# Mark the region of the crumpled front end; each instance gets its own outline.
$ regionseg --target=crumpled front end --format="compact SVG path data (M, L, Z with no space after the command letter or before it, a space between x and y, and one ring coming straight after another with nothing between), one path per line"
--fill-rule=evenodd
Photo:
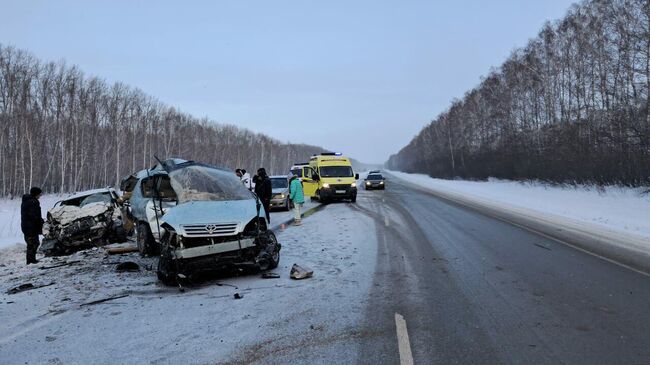
M44 226L44 240L41 251L47 254L65 254L82 248L106 244L113 235L114 231L118 230L122 227L121 214L112 205L103 203L94 203L81 207L66 205L57 206L48 212L48 219Z

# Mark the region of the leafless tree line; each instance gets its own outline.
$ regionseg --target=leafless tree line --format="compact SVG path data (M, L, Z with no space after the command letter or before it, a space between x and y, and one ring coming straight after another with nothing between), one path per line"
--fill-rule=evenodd
M231 125L218 124L206 119L198 119L165 105L143 92L120 83L110 84L96 77L88 77L75 66L68 66L64 63L43 63L27 52L0 44L0 196L14 196L28 191L30 186L38 185L48 192L68 192L103 186L115 186L123 176L155 164L154 155L161 157L181 157L231 168L238 167L254 170L263 165L269 172L286 173L293 162L306 160L312 153L320 152L321 148L299 144L284 144L267 136Z
M650 181L650 8L648 0L589 0L573 6L562 20L546 24L537 37L524 48L516 50L498 69L489 73L476 88L467 92L461 100L454 100L449 108L429 124L406 146L389 160L388 167L409 172L420 172L439 177L485 178L490 176L513 179L537 179L559 182L579 182L603 184L648 185Z

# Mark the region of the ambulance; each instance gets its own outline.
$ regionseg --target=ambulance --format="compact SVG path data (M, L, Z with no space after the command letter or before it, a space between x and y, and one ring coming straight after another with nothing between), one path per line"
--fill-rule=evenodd
M332 201L349 200L356 203L357 191L357 182L359 175L354 173L350 159L344 156L340 153L329 152L325 152L318 155L312 156L308 165L302 166L303 173L302 179L304 194L314 199L318 199L322 203L327 203Z

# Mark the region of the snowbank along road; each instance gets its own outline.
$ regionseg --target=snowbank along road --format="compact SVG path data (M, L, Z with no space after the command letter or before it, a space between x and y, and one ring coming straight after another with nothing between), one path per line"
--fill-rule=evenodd
M303 227L288 227L277 234L283 245L279 279L262 279L257 275L219 278L192 286L182 293L175 288L161 286L155 279L155 260L134 255L106 256L102 250L84 251L66 259L82 262L46 270L21 266L9 259L19 254L16 247L3 256L0 272L3 289L27 282L53 285L12 295L0 294L0 358L3 364L85 364L89 363L214 364L399 364L502 363L549 364L565 363L650 364L650 317L647 312L650 296L649 277L506 223L459 207L391 179L386 191L360 191L357 203L330 204L303 221ZM313 268L315 277L300 281L289 280L288 272L294 262ZM137 261L143 270L132 273L115 273L116 262ZM120 295L128 296L93 305L81 305ZM54 265L51 259L38 266ZM236 292L244 298L233 299Z

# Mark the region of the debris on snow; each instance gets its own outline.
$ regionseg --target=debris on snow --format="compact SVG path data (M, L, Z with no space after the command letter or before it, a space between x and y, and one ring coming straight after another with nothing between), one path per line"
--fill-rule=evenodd
M61 267L73 265L80 262L82 262L78 260L73 260L75 261L69 261L64 263L52 265L50 266L45 266L38 268L41 270L46 270Z
M135 272L140 271L140 266L136 263L131 261L127 261L125 262L119 263L116 268L116 271L121 272Z
M119 254L129 253L138 251L138 247L135 245L130 245L128 246L107 248L106 250L108 254L112 255Z
M31 283L27 283L16 286L7 290L7 294L14 294L25 291L30 290L41 288L53 285L56 283L54 282L50 282L50 283L42 285L35 285Z
M262 274L261 277L265 279L273 279L280 278L280 275L276 273L270 272L266 272Z
M234 299L242 299L244 297L243 294L241 294L237 292L237 293L234 294Z
M124 298L129 296L129 294L123 294L125 295L120 295L102 299L89 302L80 304L80 306L86 306L100 304L109 301L117 299Z
M293 279L297 280L309 278L313 276L313 270L310 269L306 267L302 267L298 264L294 264L291 269L290 273L290 277Z

